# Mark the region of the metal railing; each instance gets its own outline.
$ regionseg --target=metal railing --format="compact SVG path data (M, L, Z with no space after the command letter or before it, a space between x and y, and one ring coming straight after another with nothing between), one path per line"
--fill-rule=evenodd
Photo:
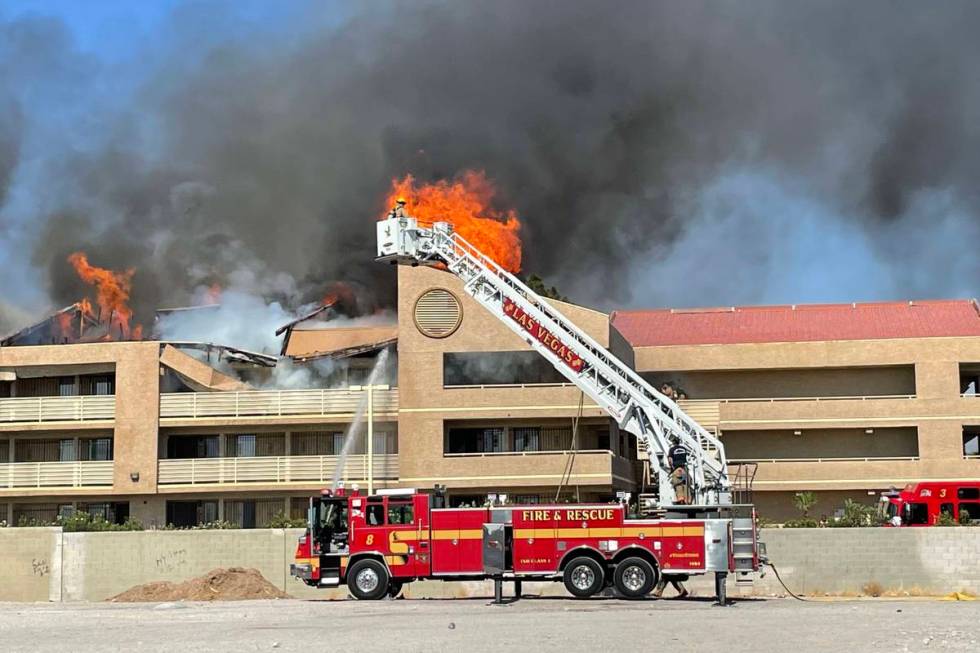
M815 463L838 462L884 462L915 461L919 460L919 456L901 456L889 457L820 457L798 458L774 458L730 459L729 463Z
M166 393L160 394L160 418L239 417L307 415L323 416L355 413L366 391L361 390L339 389L311 389L304 390ZM385 390L374 390L373 395L373 412L398 412L398 393L397 389Z
M65 396L0 398L0 422L35 422L113 420L115 415L115 395L87 395L85 396Z
M323 456L285 456L179 459L166 459L158 461L158 485L174 485L235 484L250 483L327 482L332 481L338 466L340 456L327 455ZM398 454L380 454L373 457L373 479L394 480L398 478ZM348 455L339 478L351 480L363 480L367 478L368 466L366 454Z
M29 462L0 464L0 488L37 488L60 487L88 487L113 486L113 461L71 461L69 462Z
M603 449L597 450L553 450L531 451L512 451L490 452L454 453L444 453L444 457L484 457L507 456L527 456L550 455L568 455L573 453L577 455L604 454L611 456L614 455L612 451Z

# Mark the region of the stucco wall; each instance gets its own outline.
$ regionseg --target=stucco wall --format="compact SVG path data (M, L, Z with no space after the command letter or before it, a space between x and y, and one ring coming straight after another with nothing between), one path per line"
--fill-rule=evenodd
M64 533L52 528L0 528L0 560L4 561L4 582L0 584L0 601L100 601L139 583L161 580L181 581L219 567L242 566L256 568L272 583L299 598L339 598L347 595L344 589L325 591L310 589L287 575L300 530L205 531L106 533ZM980 571L975 562L980 556L980 528L869 529L764 529L763 539L783 579L793 592L811 594L861 594L872 584L886 592L918 594L944 594L961 589L980 594ZM408 596L488 596L492 591L490 582L457 583L428 582L409 585ZM784 593L771 570L763 579L756 578L750 592L763 595ZM549 583L528 586L528 593L563 594L561 585ZM690 582L698 593L710 593L707 577Z

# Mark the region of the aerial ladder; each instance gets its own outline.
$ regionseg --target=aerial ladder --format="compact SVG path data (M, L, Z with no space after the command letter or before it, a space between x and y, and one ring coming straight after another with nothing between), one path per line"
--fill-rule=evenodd
M677 501L667 455L674 437L688 450L689 504L706 507L731 505L733 499L723 443L683 412L675 402L656 390L639 375L522 282L464 239L446 222L423 224L406 213L400 203L377 227L378 260L395 264L443 266L461 280L465 291L546 359L563 375L613 418L621 429L634 435L649 453L651 467L656 470L659 506L674 507Z

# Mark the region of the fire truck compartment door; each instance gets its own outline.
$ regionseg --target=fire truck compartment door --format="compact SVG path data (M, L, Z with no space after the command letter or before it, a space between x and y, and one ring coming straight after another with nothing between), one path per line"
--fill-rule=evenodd
M483 562L484 572L488 574L500 574L506 571L506 526L501 523L489 523L483 525Z
M704 538L706 571L713 572L721 572L730 571L731 551L731 524L729 520L719 519L709 519L704 521Z
M459 511L439 509L430 511L431 540L431 570L433 574L454 574L460 572L459 525Z

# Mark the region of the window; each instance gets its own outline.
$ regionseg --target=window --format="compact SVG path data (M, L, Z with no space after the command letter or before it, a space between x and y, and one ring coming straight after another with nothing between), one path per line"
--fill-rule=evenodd
M980 502L959 502L959 519L962 520L968 519L973 520L980 519Z
M75 377L60 377L58 380L58 396L74 396L78 394L76 390Z
M385 523L384 518L385 518L384 507L382 503L368 503L365 515L365 521L368 526L380 526Z
M76 460L76 456L75 439L63 439L59 441L59 454L58 461L72 461Z
M924 503L907 503L905 506L905 524L928 524L928 506Z
M413 506L410 501L406 502L402 501L396 502L390 501L388 507L388 524L395 525L409 525L414 523Z
M504 429L500 428L489 428L483 430L482 443L482 452L503 452L505 448L504 443Z
M948 518L951 519L954 517L954 507L952 503L945 503L940 505L940 513L941 517L944 514L948 515Z
M267 527L274 517L284 510L284 502L280 499L244 499L240 500L225 500L224 519L238 527L246 529Z
M963 440L963 456L976 456L980 455L980 435L975 431L976 427L971 427L970 432L964 427Z
M179 528L189 528L199 524L217 521L218 517L218 500L202 500L200 501L166 501L166 523Z
M80 453L81 460L94 461L108 461L112 460L112 438L94 438L80 441L81 448Z
M443 370L444 386L497 385L544 384L568 383L566 379L546 360L534 351L505 351L501 352L460 353L444 353L443 358Z
M167 458L174 459L213 458L219 457L219 435L200 435L198 436L169 436L167 442Z
M8 440L0 440L0 463L6 463L10 462L9 458L10 448Z
M82 379L83 394L102 396L114 395L114 376L94 376Z
M514 429L515 451L540 451L540 427L518 427Z
M597 449L602 450L610 450L610 432L607 430L597 432Z
M537 495L517 495L513 497L513 503L519 505L531 505L540 503L540 497Z
M980 487L976 487L972 488L959 488L957 491L957 498L961 500L975 500L980 499Z

